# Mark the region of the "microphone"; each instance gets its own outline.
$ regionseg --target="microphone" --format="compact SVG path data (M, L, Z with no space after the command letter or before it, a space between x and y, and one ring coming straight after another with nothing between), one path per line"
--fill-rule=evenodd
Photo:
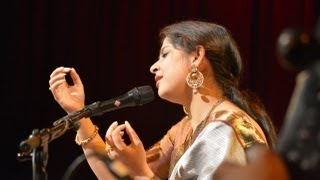
M141 87L136 87L131 90L125 94L112 99L101 102L99 102L99 101L85 107L85 109L89 109L91 111L89 115L91 117L95 116L99 116L107 112L108 112L128 107L141 106L150 102L154 100L154 94L152 89L151 86L139 86Z
M154 93L151 87L152 86L145 85L147 86L142 86L133 88L133 89L126 93L122 95L112 99L100 102L101 101L98 101L86 106L81 110L70 114L66 116L61 118L53 123L54 127L55 126L65 121L74 122L84 117L90 117L99 116L107 112L113 111L124 108L129 107L141 106L150 102L154 100Z

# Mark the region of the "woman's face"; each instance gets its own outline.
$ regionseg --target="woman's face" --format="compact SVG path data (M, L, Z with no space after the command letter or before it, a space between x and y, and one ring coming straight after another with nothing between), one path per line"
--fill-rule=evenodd
M175 103L181 104L185 102L186 98L186 93L191 89L187 86L186 79L188 72L189 74L190 67L192 60L192 56L179 49L174 47L170 42L168 38L165 38L161 47L158 61L153 64L150 69L151 73L155 74L156 87L158 88L158 93L161 98L169 101Z

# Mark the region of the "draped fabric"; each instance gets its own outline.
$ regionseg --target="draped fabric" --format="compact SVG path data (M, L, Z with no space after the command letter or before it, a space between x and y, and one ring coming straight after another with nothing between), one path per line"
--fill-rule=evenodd
M1 94L4 106L1 110L3 117L3 137L9 137L7 152L5 172L20 172L7 175L13 179L32 179L31 162L22 163L11 159L19 153L19 143L30 135L34 129L39 129L51 127L53 122L65 114L54 101L52 96L48 90L48 82L50 74L55 68L61 65L75 67L82 79L85 87L87 104L111 98L122 94L136 86L151 84L155 89L153 76L149 73L149 67L157 59L159 46L158 35L160 28L174 22L187 19L205 20L218 23L228 28L238 43L245 65L242 87L250 89L260 96L277 128L280 129L292 91L295 81L295 72L289 72L283 69L277 61L275 51L277 39L282 30L287 27L299 27L308 32L312 32L317 16L317 9L318 5L316 0L246 0L242 1L234 0L225 1L211 0L198 0L126 1L98 0L94 1L78 0L30 0L26 1L15 0L3 2L3 37L5 44L1 68ZM100 127L100 132L103 136L106 129L111 122L129 120L140 136L146 148L162 137L165 132L182 117L181 107L156 98L155 102L134 109L126 109L94 118L95 123ZM49 156L47 168L49 179L60 179L71 161L81 153L81 149L74 144L74 133L70 132L49 144ZM89 176L87 171L81 171L82 177Z
M171 128L164 137L147 151L147 160L154 173L161 179L207 179L212 179L212 175L221 162L225 160L231 162L241 165L247 164L245 150L253 145L257 143L262 144L267 144L264 134L258 124L246 114L242 112L227 110L223 110L214 113L209 119L203 129L191 144L188 138L188 135L192 130L190 121L186 118L183 119Z

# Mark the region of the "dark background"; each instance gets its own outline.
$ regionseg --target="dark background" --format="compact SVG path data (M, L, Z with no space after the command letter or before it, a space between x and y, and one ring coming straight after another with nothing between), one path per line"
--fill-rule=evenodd
M226 26L232 33L240 48L241 53L245 63L245 73L243 79L242 87L254 91L261 99L279 131L289 102L294 85L296 72L284 70L278 63L275 52L277 38L283 29L289 27L300 27L305 31L311 33L315 25L319 4L314 0L201 0L122 1L102 0L89 1L83 0L27 0L2 1L3 23L2 27L3 33L4 50L1 62L1 97L3 105L1 109L2 120L1 133L3 156L1 175L10 179L32 179L32 161L20 162L16 160L20 142L28 138L33 129L51 128L54 121L65 115L64 111L57 105L48 89L49 74L59 66L65 66L74 67L80 75L85 86L87 104L112 98L123 94L134 87L142 85L151 85L156 93L153 76L149 71L149 67L157 60L159 47L158 34L161 27L180 20L207 20ZM103 136L109 124L116 120L120 122L126 120L130 121L147 148L164 134L172 124L176 123L182 117L182 107L162 100L157 96L154 102L141 107L122 109L93 118L94 123L101 127L99 133ZM61 179L71 162L82 153L81 148L76 145L74 141L75 132L69 131L62 136L49 143L49 159L47 169L49 180ZM85 163L76 174L76 179L96 179Z

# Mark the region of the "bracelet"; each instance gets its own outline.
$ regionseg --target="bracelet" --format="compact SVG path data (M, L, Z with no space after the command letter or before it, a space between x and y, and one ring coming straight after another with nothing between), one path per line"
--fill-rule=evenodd
M99 130L98 126L95 125L95 129L92 135L86 139L84 140L79 140L78 135L78 134L76 135L75 140L76 144L80 146L84 145L88 143L93 140L94 137L98 134L98 130Z

